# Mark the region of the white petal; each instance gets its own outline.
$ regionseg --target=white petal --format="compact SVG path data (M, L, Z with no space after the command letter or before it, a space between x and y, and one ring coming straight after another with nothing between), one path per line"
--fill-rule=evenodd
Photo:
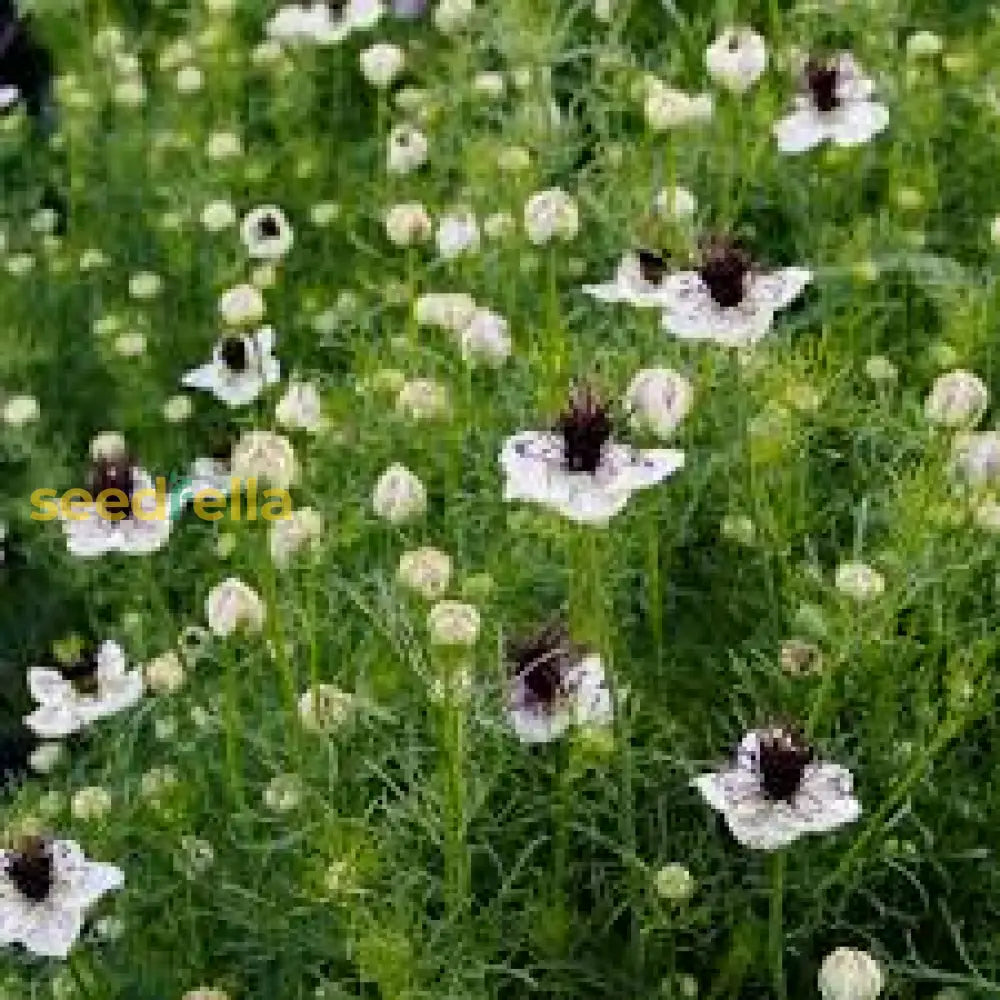
M572 720L568 712L560 711L551 714L523 707L509 707L507 713L508 719L515 734L522 743L531 744L540 744L552 742L563 736L569 728Z
M145 555L158 551L168 541L172 524L169 513L146 520L134 518L122 523L122 530L118 547L121 552L132 555Z
M684 466L685 460L685 452L674 449L655 449L635 450L623 445L610 445L605 454L605 461L614 472L614 485L620 489L631 491L650 487L659 483Z
M752 803L761 798L760 783L758 776L751 772L742 768L730 768L718 771L706 772L696 777L692 784L702 795L710 807L725 814L745 803Z
M724 817L728 827L736 840L742 845L751 849L772 851L786 847L796 840L804 832L793 811L785 803L772 803L759 799L745 805L737 810L726 812Z
M594 654L585 658L570 671L567 677L567 685L572 690L575 721L580 725L606 725L613 721L613 703L602 660L599 655Z
M56 898L61 908L83 910L90 906L107 893L119 889L124 883L124 872L116 866L108 863L88 861L81 855L68 854L59 860L57 871L58 882Z
M3 896L0 900L0 945L9 945L19 941L24 927L28 924L31 917L31 904L22 898L8 881L4 879L3 886Z
M63 520L67 549L71 554L81 558L91 558L103 555L117 548L118 543L117 532L118 523L98 517L96 513L92 513L83 520Z
M836 764L824 763L810 766L804 774L802 784L795 800L795 811L805 831L817 833L827 832L849 823L855 822L861 815L861 806L853 794L853 778L848 770Z
M98 649L97 658L97 676L99 684L110 682L123 676L127 668L127 662L124 650L118 643L111 640L105 640Z
M44 739L56 739L64 737L76 732L81 728L81 722L75 705L69 702L43 705L24 718L24 724L38 736Z
M849 147L867 143L876 135L887 127L889 120L888 110L884 105L869 101L852 101L844 104L832 113L829 125L829 135L836 145Z
M66 958L81 933L84 917L82 910L56 908L48 906L36 906L31 914L31 918L20 934L20 940L26 948L37 956L56 958Z
M638 308L655 308L664 306L668 298L661 285L653 284L643 279L638 258L634 255L626 255L619 264L614 280L605 284L583 286L583 292L600 301L608 303L626 303Z
M279 361L272 357L265 357L261 363L260 375L262 380L265 385L270 385L275 384L281 380L281 366Z
M0 87L0 110L5 110L12 106L20 98L20 90L15 86L4 85Z
M780 151L789 154L796 154L815 148L831 135L827 118L810 106L801 108L781 119L774 125L773 131Z
M181 384L185 387L214 392L217 383L220 377L220 365L215 362L210 362L184 374L181 379Z
M672 307L663 313L662 324L665 330L681 339L713 342L723 346L742 347L754 345L770 331L773 320L773 310L746 300L738 306L729 308L719 307L706 293L703 298L691 301L685 308Z
M235 407L247 405L257 399L265 386L261 371L251 369L245 372L235 373L226 372L224 377L218 380L212 391L216 398L228 406Z
M75 699L75 693L72 686L59 671L49 668L34 667L29 669L27 676L27 680L29 691L34 701L42 705L51 704L60 704Z
M804 268L793 267L783 269L769 274L756 276L752 280L748 297L754 301L775 311L786 308L800 296L812 280L812 272Z

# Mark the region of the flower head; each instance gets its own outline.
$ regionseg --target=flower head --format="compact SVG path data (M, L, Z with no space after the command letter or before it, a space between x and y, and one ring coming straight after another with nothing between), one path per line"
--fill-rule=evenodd
M232 333L224 335L215 345L211 360L205 364L189 371L182 377L181 384L186 387L210 392L221 402L230 407L244 406L256 400L266 386L280 381L280 362L273 356L274 332L270 327L263 327L253 335Z
M230 327L253 326L265 316L265 304L263 296L259 289L251 284L242 284L226 290L221 296L219 302L219 312L222 319Z
M281 7L267 23L266 32L270 39L287 44L310 44L324 46L336 44L342 41L355 30L362 30L374 27L386 11L383 0L314 0L309 3L294 3Z
M242 629L250 631L260 631L263 626L265 611L263 602L257 592L237 578L228 578L211 589L205 603L205 611L209 629L214 635L225 638Z
M573 240L579 231L579 215L576 203L566 192L557 187L533 194L526 203L524 213L524 224L529 241L536 245L546 245L556 238L566 241Z
M268 483L274 488L287 490L298 477L298 462L293 447L287 438L282 435L263 430L247 430L241 435L232 450L231 463L232 476L245 481L252 479Z
M432 222L424 206L418 203L405 203L392 206L386 213L384 219L386 234L390 242L399 247L408 247L428 241L433 231Z
M470 646L475 644L480 630L480 616L478 610L472 605L456 601L444 600L433 605L428 615L428 628L431 644L443 646Z
M984 381L970 371L957 370L939 376L935 381L925 401L924 411L927 422L954 429L969 429L977 425L984 415L989 403L989 393Z
M748 27L738 27L725 30L706 50L705 62L710 77L721 86L737 94L745 93L762 75L766 69L768 60L767 47L764 38Z
M609 303L626 303L637 308L662 308L664 303L660 294L661 286L669 271L669 254L646 248L641 248L622 256L613 279L603 284L582 286L584 293L599 301Z
M377 43L362 51L360 55L360 66L362 74L367 82L379 89L387 89L403 70L405 63L405 54L400 47L390 43Z
M269 534L269 546L272 559L276 566L283 569L289 565L293 556L303 549L316 549L322 536L322 515L315 508L304 507L293 511L288 517L277 520L271 524Z
M398 564L397 579L403 586L428 600L438 600L443 597L448 588L452 573L452 558L446 553L433 547L424 547L403 553Z
M470 364L480 364L492 367L499 367L510 357L512 346L508 323L504 317L488 309L477 309L468 323L460 334L461 351L463 359Z
M690 382L678 372L663 368L651 368L639 371L633 378L626 393L625 408L629 413L632 426L637 430L649 430L658 437L665 439L672 436L689 412L693 404L694 392Z
M409 174L423 166L429 158L429 143L423 132L410 125L397 125L391 132L388 139L387 166L389 173L400 175Z
M879 572L867 564L856 561L848 561L838 566L835 576L835 588L848 597L859 602L875 599L883 593L885 588L885 580Z
M793 730L777 727L749 732L741 742L733 765L719 771L703 773L692 782L709 805L721 813L734 837L744 846L760 850L775 850L785 847L804 834L829 832L858 818L862 809L853 795L853 782L849 771L837 765L817 762L813 751Z
M867 952L849 948L838 948L826 956L819 970L818 979L819 990L823 1000L875 1000L881 992L884 984L883 974L879 963Z
M291 248L294 240L294 234L290 223L280 208L269 205L255 208L244 217L241 227L242 239L249 255L252 259L270 261L278 260L285 256Z
M320 431L325 425L322 409L322 400L318 387L312 382L293 381L288 384L284 395L275 408L275 419L281 426L291 429L299 429L314 433Z
M427 499L425 487L418 477L405 467L397 463L389 467L377 481L373 494L373 509L376 515L394 524L399 524L422 515L426 509Z

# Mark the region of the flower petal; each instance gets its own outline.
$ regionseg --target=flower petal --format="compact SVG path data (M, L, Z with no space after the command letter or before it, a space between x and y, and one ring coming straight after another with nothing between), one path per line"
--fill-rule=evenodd
M82 932L84 916L82 910L57 908L48 906L32 907L28 921L22 928L19 937L25 948L37 956L65 959Z
M812 280L813 276L811 271L805 268L793 267L754 277L751 284L748 297L755 302L774 311L786 308L800 296Z
M29 669L27 676L29 692L34 701L42 705L53 704L61 704L74 699L75 693L72 686L59 671L51 668L34 667Z
M828 120L811 106L798 109L774 124L773 131L779 150L787 154L798 154L812 149L819 145L831 135Z
M80 730L82 724L75 704L68 702L43 705L27 716L23 720L26 727L43 739L58 739L72 734Z
M845 104L832 113L828 128L829 134L833 142L840 146L849 147L863 144L868 142L887 127L889 120L889 111L884 105L869 101L853 101Z

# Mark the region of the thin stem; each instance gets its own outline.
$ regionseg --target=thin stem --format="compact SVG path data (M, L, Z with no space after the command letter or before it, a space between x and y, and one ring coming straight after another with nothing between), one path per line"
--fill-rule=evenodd
M466 839L466 796L464 742L463 671L461 662L452 650L445 650L441 663L444 688L442 741L446 811L444 837L446 903L450 917L454 920L460 919L469 898L471 877Z
M770 901L768 935L768 954L772 983L776 1000L787 1000L787 995L784 965L784 899L785 853L779 849L770 856Z

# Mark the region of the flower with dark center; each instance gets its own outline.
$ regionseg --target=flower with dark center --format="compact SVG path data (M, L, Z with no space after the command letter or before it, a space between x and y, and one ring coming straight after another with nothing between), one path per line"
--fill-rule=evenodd
M46 117L49 110L49 97L54 67L51 53L34 38L29 20L19 17L13 3L5 2L0 5L0 92L7 88L15 88L25 101L29 114L37 119Z
M639 264L640 275L645 282L656 285L660 284L668 271L667 254L647 249L639 249L637 253Z
M54 862L50 844L42 837L30 837L25 839L18 849L9 854L6 859L6 872L10 881L24 898L34 903L44 902L48 897L54 885Z
M620 260L613 279L605 283L584 285L582 291L598 301L608 303L624 303L636 308L662 308L664 304L662 290L665 282L669 280L669 252L642 247L624 254Z
M230 371L237 373L246 371L249 364L248 350L243 338L234 336L223 338L220 348L220 354L222 361Z
M123 494L127 502L122 508L115 506L116 514L120 508L126 519L131 516L132 499L136 491L136 484L133 469L133 461L127 454L100 457L90 471L88 479L88 491L95 501L110 491L115 491Z
M775 729L761 737L757 752L757 764L764 793L772 800L791 802L800 789L807 765L812 762L814 754L811 748L803 742L797 734L783 729Z
M245 246L251 258L261 260L274 262L285 256L292 247L294 240L294 233L291 225L284 213L279 207L272 205L255 207L244 216L241 225L241 235Z
M567 471L594 474L600 466L605 446L610 439L613 431L613 424L608 411L599 401L589 386L572 394L568 408L560 415L555 429L562 435L564 444L564 460Z
M751 257L731 240L720 238L711 240L704 254L698 273L714 301L723 308L731 308L739 305L744 299L747 289L747 278L751 271Z
M566 679L574 662L579 659L578 652L570 642L567 630L562 625L555 624L548 626L535 635L511 643L508 652L508 656L513 674L523 687L525 706L552 713L566 694Z
M841 101L838 92L839 73L836 67L810 60L805 69L806 82L816 108L821 112L830 112L840 105Z
M98 650L96 645L89 645L73 662L62 667L61 672L64 678L72 684L75 690L82 694L95 694L98 690Z
M274 215L270 214L266 214L261 217L258 226L258 231L262 238L269 239L275 239L280 235L281 229Z

